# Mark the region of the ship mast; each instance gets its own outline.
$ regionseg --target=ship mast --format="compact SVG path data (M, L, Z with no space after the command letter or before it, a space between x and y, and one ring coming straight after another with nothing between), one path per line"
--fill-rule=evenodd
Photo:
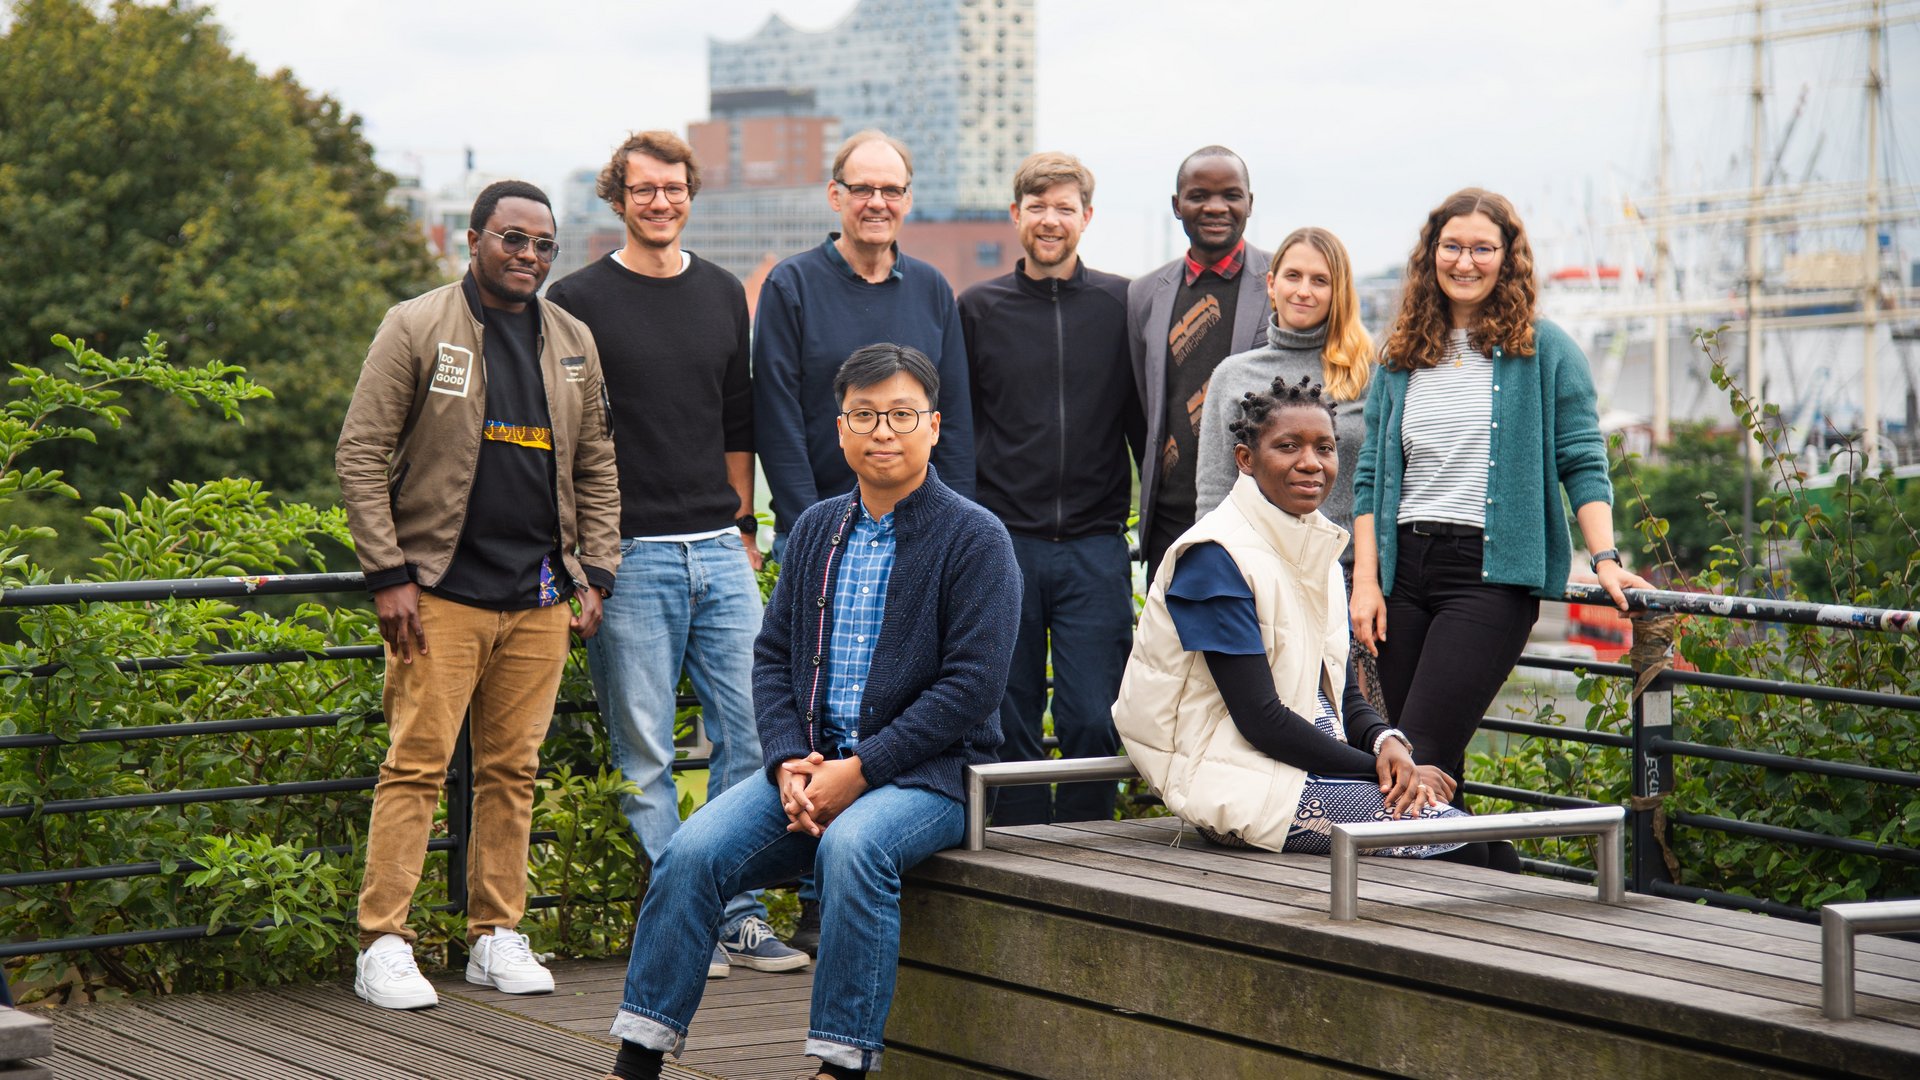
M1763 184L1762 146L1764 138L1764 61L1766 41L1764 0L1754 0L1752 8L1754 27L1752 42L1752 76L1750 88L1750 183L1746 220L1746 258L1745 262L1747 307L1746 334L1747 342L1746 395L1757 410L1762 400L1763 345L1760 312L1764 268L1760 213L1764 193ZM1750 531L1752 468L1760 462L1761 442L1749 439L1744 485L1745 525Z
M1883 89L1880 69L1885 13L1884 0L1873 0L1868 38L1867 105L1867 144L1862 296L1863 362L1863 435L1866 468L1870 472L1878 467L1880 423L1877 360L1877 333L1880 267L1879 244L1879 116Z
M1669 347L1670 327L1667 305L1672 299L1670 245L1667 206L1670 193L1671 131L1669 112L1667 36L1668 25L1667 0L1661 0L1659 30L1659 158L1658 197L1661 210L1657 211L1654 259L1654 301L1659 313L1655 316L1652 362L1654 404L1653 441L1656 446L1665 446L1671 439L1671 382Z

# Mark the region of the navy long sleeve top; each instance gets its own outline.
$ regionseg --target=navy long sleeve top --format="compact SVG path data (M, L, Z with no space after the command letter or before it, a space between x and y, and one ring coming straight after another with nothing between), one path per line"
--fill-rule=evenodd
M962 801L964 765L992 762L1002 737L998 714L1018 629L1022 582L1007 530L988 510L959 496L929 467L927 481L892 510L897 538L882 620L859 705L857 751L867 784L922 787ZM755 643L753 697L767 775L777 783L779 765L817 749L824 734L838 558L832 557L851 531L850 512L856 490L814 505L797 519L787 541L785 562Z
M973 432L965 342L955 298L947 281L935 267L896 251L895 272L881 283L866 282L834 251L832 235L824 244L781 261L769 274L758 298L752 343L755 443L771 492L777 532L788 533L808 506L853 487L855 479L839 446L835 418L840 409L832 393L833 377L849 356L860 347L887 342L910 346L926 354L938 370L941 431L931 458L946 486L970 500L974 494Z

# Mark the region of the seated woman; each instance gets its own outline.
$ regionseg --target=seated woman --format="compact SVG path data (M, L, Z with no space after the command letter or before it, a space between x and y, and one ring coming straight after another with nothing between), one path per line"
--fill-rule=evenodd
M1240 476L1225 501L1174 542L1150 587L1113 717L1130 757L1171 811L1218 842L1292 852L1329 852L1332 825L1407 816L1451 817L1455 780L1433 766L1415 766L1407 740L1366 703L1350 671L1346 594L1338 560L1348 534L1318 512L1338 473L1333 404L1309 377L1294 386L1276 378L1269 393L1246 393L1231 428ZM1389 847L1374 854L1431 857L1518 869L1510 845L1447 844Z

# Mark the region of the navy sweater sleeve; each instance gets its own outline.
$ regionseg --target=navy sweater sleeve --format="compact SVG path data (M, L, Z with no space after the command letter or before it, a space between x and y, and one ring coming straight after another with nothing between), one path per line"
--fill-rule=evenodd
M939 356L934 358L941 382L939 400L941 419L940 438L932 453L932 460L944 483L964 497L972 500L976 494L971 385L967 348L959 309L949 287L941 280L937 290L946 309Z
M760 295L752 341L752 399L754 407L754 441L769 490L778 522L793 522L819 498L807 450L805 419L801 401L801 335L799 306L782 277L769 276Z
M777 579L755 639L752 675L752 698L763 754L763 765L770 782L778 785L777 767L785 761L806 756L810 750L807 726L799 712L793 678L792 654L795 607L807 589L796 566L794 573L782 572ZM811 525L810 519L795 523L794 533L801 533Z

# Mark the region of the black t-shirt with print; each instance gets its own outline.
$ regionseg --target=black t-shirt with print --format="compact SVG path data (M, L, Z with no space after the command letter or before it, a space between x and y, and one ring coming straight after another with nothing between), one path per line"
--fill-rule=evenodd
M536 304L530 304L518 314L484 308L485 417L479 454L462 534L447 573L430 591L453 601L496 610L519 610L550 605L569 597L571 590L558 549L558 516L549 410L538 358L539 327Z

